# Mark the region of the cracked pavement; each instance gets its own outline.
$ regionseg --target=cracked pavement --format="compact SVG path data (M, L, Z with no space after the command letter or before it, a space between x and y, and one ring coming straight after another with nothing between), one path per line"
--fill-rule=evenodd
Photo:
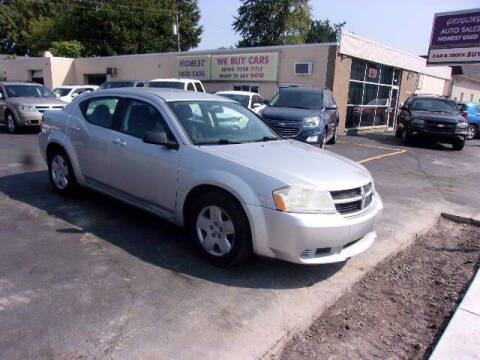
M263 357L295 331L306 327L327 307L332 304L372 267L383 259L409 244L416 234L430 228L442 211L462 216L478 217L480 213L480 193L477 189L480 172L480 140L469 141L462 152L451 151L440 145L421 147L405 147L391 134L369 134L353 137L341 137L341 142L328 149L358 161L388 152L380 147L407 149L403 153L363 163L373 174L376 186L385 203L384 216L377 229L378 239L369 250L345 263L317 266L304 266L255 257L247 264L228 270L216 268L199 259L190 249L183 230L141 211L93 192L83 191L74 199L61 198L50 190L44 164L38 153L36 136L32 134L12 135L0 132L0 298L0 351L2 359L219 359L255 359Z

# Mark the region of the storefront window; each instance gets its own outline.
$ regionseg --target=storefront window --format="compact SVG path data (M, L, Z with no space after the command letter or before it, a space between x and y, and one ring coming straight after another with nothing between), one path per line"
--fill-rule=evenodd
M259 85L243 84L234 84L233 86L233 90L236 91L245 91L250 92L259 93Z
M397 99L401 76L401 70L389 66L353 59L352 63L348 97L346 128L352 128L385 125L392 126L396 111Z

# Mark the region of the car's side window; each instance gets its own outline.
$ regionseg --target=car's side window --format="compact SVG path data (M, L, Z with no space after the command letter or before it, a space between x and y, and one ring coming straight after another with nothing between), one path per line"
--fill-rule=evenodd
M94 98L84 101L79 105L85 118L89 123L106 128L113 129L114 127L114 116L117 109L119 107L120 99L116 97L102 97L98 98Z
M253 104L257 103L262 104L264 104L264 101L262 97L258 95L254 95L253 98Z
M200 82L195 82L194 84L197 92L203 92L202 86L201 86Z
M412 104L412 98L409 98L409 100L408 98L404 104L405 107L410 108Z
M121 124L120 131L135 137L143 138L147 132L153 131L162 132L166 132L169 136L169 131L163 118L159 111L152 105L139 100L130 99L126 103Z
M195 89L193 83L189 82L187 85L187 90L190 91L195 91Z

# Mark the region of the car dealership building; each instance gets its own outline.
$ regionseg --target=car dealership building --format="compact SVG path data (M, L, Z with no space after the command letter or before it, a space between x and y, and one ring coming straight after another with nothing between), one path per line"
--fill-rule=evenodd
M177 52L71 59L48 56L35 58L29 57L0 60L0 68L4 68L4 77L10 81L38 81L51 88L69 84L100 84L107 80L145 80L176 77L200 79L209 93L224 90L240 90L258 92L267 100L284 87L296 86L332 89L340 112L340 130L385 129L394 126L398 106L411 94L420 93L447 95L451 84L451 68L446 66L427 66L424 58L380 44L347 32L341 32L338 36L338 42L202 51Z

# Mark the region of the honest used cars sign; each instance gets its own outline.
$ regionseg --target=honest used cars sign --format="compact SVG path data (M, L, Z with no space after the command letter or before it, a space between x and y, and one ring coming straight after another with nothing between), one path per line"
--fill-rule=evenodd
M473 9L454 12L439 13L435 14L427 62L430 64L452 65L460 63L471 63L480 62L480 9Z
M203 56L181 56L177 57L177 72L179 78L186 78L202 80L210 80L210 55L205 55Z
M256 82L263 81L277 81L278 53L251 53L249 54L232 54L212 55L211 62L211 74L212 80L227 81L252 81Z

